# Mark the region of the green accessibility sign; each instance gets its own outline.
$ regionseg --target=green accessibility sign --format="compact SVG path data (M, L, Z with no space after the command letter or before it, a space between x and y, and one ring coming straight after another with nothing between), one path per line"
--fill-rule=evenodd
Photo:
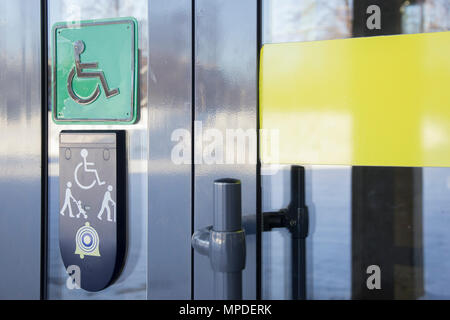
M137 101L138 95L138 50L137 21L133 18L119 18L115 19L56 23L52 29L53 65L52 86L53 119L55 123L98 124L102 123L117 124L130 124L136 122L138 115Z

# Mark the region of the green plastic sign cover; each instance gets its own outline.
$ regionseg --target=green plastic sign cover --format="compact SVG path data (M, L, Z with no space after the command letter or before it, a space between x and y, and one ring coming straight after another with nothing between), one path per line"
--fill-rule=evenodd
M138 52L137 21L133 18L117 18L115 19L56 23L52 28L53 54L53 75L52 79L53 119L55 123L98 124L104 123L115 124L132 124L137 120L138 114L137 102L138 72Z

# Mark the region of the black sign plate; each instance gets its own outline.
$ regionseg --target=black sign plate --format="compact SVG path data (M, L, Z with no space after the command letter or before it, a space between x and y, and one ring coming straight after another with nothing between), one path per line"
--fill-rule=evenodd
M80 287L88 291L99 291L110 285L119 274L123 264L125 248L126 196L126 168L125 131L61 131L60 136L59 165L60 197L59 240L62 258L66 269L72 266L79 267Z

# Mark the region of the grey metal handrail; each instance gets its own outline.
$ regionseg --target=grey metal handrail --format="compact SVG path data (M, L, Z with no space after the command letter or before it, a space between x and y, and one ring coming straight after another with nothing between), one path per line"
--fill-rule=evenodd
M242 228L241 183L239 180L226 178L214 181L214 202L213 225L196 231L192 237L192 246L196 252L209 257L214 274L214 294L216 299L225 300L237 300L242 299L242 271L245 267L246 252L245 237L245 233Z

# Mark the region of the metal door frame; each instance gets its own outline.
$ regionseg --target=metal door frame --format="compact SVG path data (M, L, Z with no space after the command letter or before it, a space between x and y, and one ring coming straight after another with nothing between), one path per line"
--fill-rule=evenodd
M195 95L193 120L202 122L203 131L211 128L218 129L224 136L227 129L255 130L257 138L258 120L258 57L259 45L258 41L259 1L220 0L216 1L204 0L196 0L194 8L194 28L195 46L193 51L194 63L194 89ZM195 164L193 171L194 190L193 207L193 221L195 230L213 223L213 180L223 178L234 178L242 181L242 208L243 216L259 217L258 175L257 154L253 160L248 159L245 164ZM259 297L259 276L258 267L260 263L257 253L260 249L260 229L255 225L256 234L246 234L247 253L246 266L243 273L243 299L255 299ZM213 299L213 273L208 258L195 252L194 257L193 299ZM202 148L198 147L200 140L198 128L194 128L195 142L193 153L195 160L202 159ZM260 219L253 219L253 225Z
M148 272L147 295L148 299L191 299L192 275L192 256L190 242L192 231L192 197L193 191L192 174L193 166L189 164L174 164L171 159L171 135L174 130L182 129L192 133L193 95L193 76L192 59L193 41L192 30L193 1L181 0L166 1L158 0L149 2L148 16L149 26L149 66L151 70L148 83L149 121L148 194L148 246L149 250L147 268Z
M257 130L259 125L258 114L258 61L260 38L260 1L217 0L213 2L202 0L177 0L176 5L172 7L163 1L152 1L149 7L149 27L150 65L158 82L149 82L149 124L150 128L149 169L157 165L164 165L156 180L154 174L149 174L149 224L148 295L150 299L213 299L212 269L207 258L195 253L190 247L190 236L200 227L212 224L213 214L213 181L218 178L232 177L243 181L243 215L257 216L252 220L257 233L247 236L247 263L243 278L243 299L260 299L261 242L259 225L260 195L259 163L254 159L255 163L240 165L207 164L195 163L200 151L198 147L198 131L195 121L203 121L203 128L216 128L224 132L227 128L214 121L219 115L223 121L242 128ZM172 131L181 128L191 133L191 164L175 165L170 159L170 135ZM171 97L171 92L161 82L169 69L176 70L177 60L170 53L166 56L152 55L152 51L175 49L189 63L181 65L183 71L175 85L175 103ZM238 87L246 93L236 100L236 84L226 79L236 70L244 71L237 79ZM152 126L157 127L161 121L166 121L165 129L152 137ZM185 27L183 31L177 31L172 23L174 17ZM175 41L181 34L186 41L183 45ZM177 182L175 173L182 176L182 186ZM165 72L159 72L156 67L163 64ZM157 34L166 29L166 38ZM221 95L214 95L220 85ZM179 115L173 120L166 120L174 115ZM152 24L152 15L158 23ZM210 32L213 25L216 33ZM183 254L189 251L189 258ZM235 50L241 50L237 56Z
M44 42L41 29L45 11L41 2L23 0L0 4L3 10L0 31L2 38L1 50L4 54L0 67L2 74L0 81L2 96L0 107L3 139L0 175L0 186L2 190L3 210L0 220L0 250L2 254L0 290L0 299L39 299L43 297L43 287L45 266L43 262L45 231L44 213L46 204L45 181L46 168L44 152L45 120L42 114L42 106L45 101L43 93L46 89L45 69L42 63L45 58L41 47Z
M254 163L243 165L211 165L195 164L195 142L194 121L201 120L209 127L226 128L214 122L218 114L228 122L245 129L258 129L258 63L260 39L260 2L256 0L243 2L236 0L218 0L214 2L203 0L150 1L148 6L149 36L149 45L148 114L149 143L148 150L148 245L147 278L147 299L212 299L211 266L191 249L190 238L196 227L211 224L213 214L212 203L213 180L217 178L232 177L243 180L243 215L256 216L255 222L256 235L247 236L247 266L244 272L243 299L260 299L261 250L260 205L260 166L256 158ZM47 112L48 100L47 91L48 31L47 0L40 0L41 64L41 176L40 277L40 299L47 299L48 192L48 129ZM191 132L191 164L177 165L172 162L170 138L173 130L182 128ZM222 95L215 95L218 85L209 81L215 78L223 81L221 88ZM236 70L244 71L232 83L230 75L236 75ZM211 22L216 22L215 34L209 28ZM170 79L170 70L178 75L175 80Z

